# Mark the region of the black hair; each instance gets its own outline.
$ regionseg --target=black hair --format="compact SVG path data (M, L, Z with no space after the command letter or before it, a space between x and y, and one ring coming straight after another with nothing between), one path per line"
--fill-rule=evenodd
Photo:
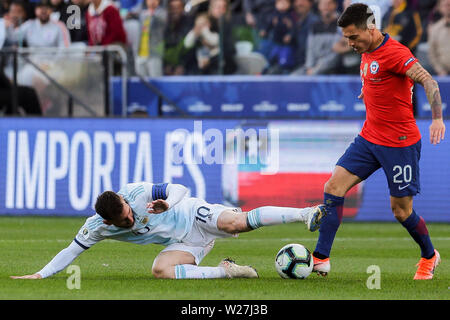
M27 10L27 5L24 0L13 0L12 2L11 0L10 6L15 5L22 7L26 12Z
M35 5L36 9L38 7L44 7L42 6L49 7L51 8L52 6L49 0L42 0L38 1Z
M123 209L123 205L121 199L119 195L112 191L105 191L97 197L95 205L95 210L103 219L108 220L112 220L121 214Z
M375 24L375 17L373 12L370 7L365 4L359 3L355 3L346 8L339 18L337 22L339 27L344 28L352 24L354 24L357 28L362 29L367 29L369 24Z

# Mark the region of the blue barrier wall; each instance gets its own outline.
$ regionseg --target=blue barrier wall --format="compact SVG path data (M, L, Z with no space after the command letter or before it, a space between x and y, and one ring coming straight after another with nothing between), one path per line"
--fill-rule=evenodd
M240 118L282 118L289 119L296 118L300 119L304 118L363 119L365 115L365 107L362 101L357 98L361 89L361 79L356 76L230 76L225 77L211 76L183 76L181 77L166 77L149 79L149 82L157 88L172 101L189 115L203 117ZM137 78L133 78L128 81L128 113L138 109L146 110L150 116L157 116L159 102L157 96ZM421 86L416 86L417 110L417 117L431 118L431 114L424 90ZM450 116L450 112L447 108L450 97L450 77L435 77L439 83L443 99L445 116ZM114 103L114 114L122 115L121 80L117 78L113 80ZM162 102L161 114L167 116L179 115L177 110Z
M157 120L67 119L0 119L0 214L77 215L92 215L96 196L103 190L117 190L125 183L136 181L169 181L183 184L190 188L192 196L201 197L212 203L222 201L221 182L221 167L217 165L210 165L200 160L187 164L176 160L177 154L186 150L197 153L201 150L199 142L190 134L195 130L193 121L175 120ZM212 127L219 132L235 125L235 121L219 121L202 122L202 131ZM185 149L173 149L181 145Z
M231 175L223 176L224 151L227 134L239 127L263 129L271 126L272 122L262 121L244 123L234 120L204 120L200 121L173 119L46 119L2 118L0 122L0 214L23 215L27 214L44 215L64 215L87 216L93 214L93 205L98 194L104 190L118 190L123 183L143 180L157 182L162 181L185 184L191 191L191 195L203 198L212 203L222 203L224 199L224 190L236 187L228 182ZM450 145L445 139L439 146L433 146L429 143L428 131L429 121L417 121L423 136L421 167L422 192L415 199L415 209L428 221L450 221ZM389 204L389 196L385 175L379 170L362 185L361 201L357 209L356 220L393 220ZM314 143L321 143L309 138L315 135L312 129L322 132L326 131L330 138L342 133L342 127L351 127L351 135L356 134L361 126L363 121L346 122L342 121L279 121L274 124L305 130L289 130L280 140L304 141ZM302 160L308 157L314 165L328 155L323 174L330 172L338 155L347 147L343 143L338 149L328 150L316 144L316 150L322 150L320 157L310 150L278 149L280 157ZM280 168L289 174L297 174L296 169ZM314 173L316 169L305 166L302 172L308 174L308 170ZM236 170L241 170L242 166L237 166ZM247 175L248 168L243 171Z

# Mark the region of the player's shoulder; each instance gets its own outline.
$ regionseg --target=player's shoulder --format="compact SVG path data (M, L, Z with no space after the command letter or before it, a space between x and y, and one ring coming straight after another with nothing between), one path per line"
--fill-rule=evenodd
M141 197L145 197L151 193L153 185L152 183L144 182L137 182L135 183L130 183L123 186L118 192L118 194L122 196L129 202L135 201L137 199Z
M409 51L408 47L407 47L401 43L399 41L388 35L387 36L389 37L386 42L386 46L389 48L404 49L408 49Z
M413 54L409 48L401 43L397 40L391 37L389 37L389 38L386 42L386 50L385 57L387 61L395 61L396 56L398 58L404 59L402 58L408 57L408 58L413 56Z
M96 231L101 227L107 226L105 225L103 221L104 219L97 213L92 216L88 217L85 222L84 227L90 230L91 231Z

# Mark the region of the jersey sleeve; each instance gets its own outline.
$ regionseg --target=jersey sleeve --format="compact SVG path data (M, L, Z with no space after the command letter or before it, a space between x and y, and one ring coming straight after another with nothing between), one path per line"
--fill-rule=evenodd
M389 69L394 73L398 74L405 75L408 70L416 63L419 61L411 52L407 47L400 45L402 46L398 46L392 47L394 54L390 56L388 61L390 62Z
M101 222L102 224L102 218L100 217L94 218L92 217L87 219L85 224L81 227L79 231L74 238L74 242L78 244L82 249L86 250L105 238L99 234L96 229Z
M77 245L75 241L72 241L70 245L66 248L62 250L43 268L40 271L36 272L41 275L42 278L46 278L51 276L61 271L72 263L84 250Z

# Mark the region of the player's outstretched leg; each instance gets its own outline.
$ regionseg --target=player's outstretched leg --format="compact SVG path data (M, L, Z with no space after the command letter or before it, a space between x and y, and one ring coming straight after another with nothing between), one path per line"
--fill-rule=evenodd
M321 205L314 207L309 207L301 209L296 208L268 206L257 208L247 212L247 227L252 230L264 226L276 225L295 222L304 222L307 226L308 230L312 232L318 229L323 219L327 214L325 205Z

